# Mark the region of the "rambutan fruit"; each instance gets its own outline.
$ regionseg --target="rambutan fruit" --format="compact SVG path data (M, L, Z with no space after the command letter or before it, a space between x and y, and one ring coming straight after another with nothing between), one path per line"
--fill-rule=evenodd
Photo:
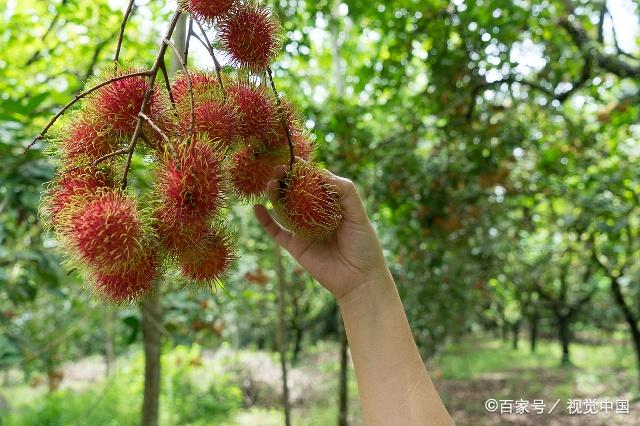
M311 139L309 134L303 127L290 127L289 130L294 156L302 159L308 161L313 159L315 152L315 145ZM277 151L290 158L290 149L288 139L284 130L278 139L271 140L272 145L267 145L271 151Z
M115 145L113 141L99 125L90 122L84 118L79 118L79 120L72 123L69 127L64 130L66 134L61 139L59 145L63 155L67 160L72 161L84 156L92 160L94 160L108 154L113 151Z
M289 152L282 150L272 151L260 149L256 149L250 145L246 146L234 153L229 171L229 175L233 184L234 190L239 198L250 201L260 196L264 195L268 182L273 179L274 168L280 165L288 164L289 158Z
M180 4L183 10L199 20L204 20L210 22L216 21L219 18L229 12L236 2L235 0L180 0Z
M235 248L229 235L220 229L204 229L197 243L186 252L181 254L178 258L180 266L181 274L188 279L200 282L214 283L218 282L228 273L229 269L236 258L235 252Z
M117 135L128 135L134 133L139 113L141 109L148 83L145 76L134 76L115 81L100 88L89 97L89 107L98 122L108 123L110 130ZM148 104L147 115L153 119L160 114L162 107L159 92L154 89ZM135 72L135 70L119 70L113 74L107 75L104 80Z
M194 132L204 134L211 140L220 141L226 147L232 146L235 143L237 134L237 115L234 106L229 103L222 101L211 99L199 99L194 108ZM182 136L188 136L191 120L191 111L189 106L183 106L179 111L179 129Z
M294 155L306 161L312 160L315 154L315 145L307 132L301 129L294 129L291 136L294 149ZM289 149L287 146L287 150Z
M335 186L330 184L317 166L311 163L297 162L285 177L280 197L274 206L283 225L296 234L311 240L324 240L334 233L342 221L343 211L338 190Z
M234 64L247 69L258 72L265 70L275 59L281 46L281 26L279 21L270 9L257 3L249 2L233 8L220 21L219 31L221 44Z
M91 194L100 189L111 188L114 184L113 177L109 169L104 167L80 166L69 166L60 172L54 179L50 187L43 198L42 210L44 215L53 226L58 227L60 220L60 216L64 210L72 204L77 204L78 201L90 199Z
M207 222L201 218L190 218L186 221L181 221L175 220L170 217L173 212L169 210L158 210L156 213L156 219L154 223L156 231L164 248L169 251L170 254L175 255L186 252L197 243L203 234L203 229L207 227Z
M213 73L198 71L189 71L189 77L194 95L195 97L204 92L219 90L219 83L215 74ZM189 103L189 85L187 77L183 72L178 72L171 83L171 90L174 100L178 104L184 102Z
M157 220L164 222L180 224L188 224L197 219L206 218L210 216L223 206L225 201L225 180L222 155L204 135L198 134L190 143L184 142L180 144L171 152L167 153L157 173L156 194L159 202L155 215Z
M123 303L132 302L139 299L146 294L153 290L153 282L159 275L158 260L156 254L148 254L135 265L123 272L93 272L93 279L96 292L101 296L114 303Z
M283 149L289 150L289 136L294 148L294 155L305 160L310 160L313 156L315 147L311 140L308 132L305 128L297 111L292 103L283 100L281 107L278 110L277 118L270 133L264 133L263 137L259 138L260 143L265 147L272 150ZM289 134L287 137L287 130Z
M261 140L267 140L273 138L279 133L278 128L279 122L278 111L278 107L275 99L263 85L258 86L239 82L227 89L229 100L237 106L238 124L238 133L245 138L249 138L254 137Z
M134 199L121 192L113 190L98 191L90 200L80 206L75 206L67 211L68 219L65 224L65 234L80 259L97 270L105 272L125 272L130 270L138 264L148 244L148 236L145 225Z

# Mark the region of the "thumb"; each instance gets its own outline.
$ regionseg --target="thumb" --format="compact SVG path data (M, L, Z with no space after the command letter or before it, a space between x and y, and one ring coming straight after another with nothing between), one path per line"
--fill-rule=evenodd
M352 222L359 223L364 223L368 222L368 217L362 201L353 182L346 178L335 175L327 170L323 170L323 173L326 177L328 183L337 187L341 197L341 201L344 211L344 218Z

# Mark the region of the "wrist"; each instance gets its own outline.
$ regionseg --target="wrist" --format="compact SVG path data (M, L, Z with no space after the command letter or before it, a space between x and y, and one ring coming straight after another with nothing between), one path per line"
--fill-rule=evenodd
M365 280L336 300L343 314L348 311L363 312L372 309L376 309L381 306L385 306L389 300L398 297L394 281L389 270L385 267L380 272L372 272L369 278Z

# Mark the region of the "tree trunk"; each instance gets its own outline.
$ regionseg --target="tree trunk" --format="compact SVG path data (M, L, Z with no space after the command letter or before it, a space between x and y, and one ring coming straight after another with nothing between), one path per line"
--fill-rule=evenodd
M521 321L517 319L512 325L512 349L517 350L519 346L519 337Z
M507 342L508 340L508 328L509 326L507 322L505 321L504 321L501 327L502 336L502 340L503 342Z
M622 292L618 278L614 277L610 277L611 283L611 290L616 303L621 310L629 328L632 338L633 346L635 351L637 364L637 371L639 383L640 386L640 329L637 318L636 316L627 303Z
M147 296L142 302L141 306L142 312L142 325L145 360L144 385L144 394L142 410L142 426L157 426L159 417L160 372L161 344L161 330L160 325L161 317L160 290L157 284L155 290Z
M340 344L340 365L339 388L339 403L338 422L338 426L348 426L348 343L345 330L343 326L339 326Z
M141 426L158 426L159 411L161 352L162 317L160 287L160 281L156 281L154 291L145 297L141 303L143 340L145 359L144 389ZM182 15L179 19L172 36L173 41L181 57L177 59L175 53L172 57L170 72L174 75L181 67L179 61L183 61L184 57L182 53L186 44L186 16Z
M280 246L275 245L274 252L274 260L276 273L278 284L278 311L277 334L278 348L280 355L280 360L282 375L282 401L285 417L285 425L290 426L291 422L291 418L289 397L287 373L287 364L286 360L287 346L287 341L285 315L285 300L286 286Z
M303 335L303 331L298 321L296 320L294 330L294 344L292 356L292 364L297 364L300 353L301 352Z
M570 323L569 318L565 315L558 314L557 316L558 324L558 328L559 338L561 345L562 349L562 353L561 366L567 366L571 365L569 348L571 336L570 335Z
M530 348L532 354L536 352L537 341L538 335L539 317L536 309L531 315L529 319L530 335Z
M105 354L105 374L108 378L112 374L114 370L115 348L115 314L115 310L110 306L107 321L106 331Z

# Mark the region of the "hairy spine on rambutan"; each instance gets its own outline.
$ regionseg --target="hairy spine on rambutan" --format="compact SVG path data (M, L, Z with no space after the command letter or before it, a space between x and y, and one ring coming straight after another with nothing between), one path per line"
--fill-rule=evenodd
M302 123L301 117L293 104L283 99L275 117L272 131L263 135L258 140L266 149L273 150L290 150L289 143L290 138L293 146L294 156L304 159L306 161L312 159L314 155L315 146L312 141L308 132Z
M117 136L127 136L134 132L138 118L138 113L140 112L148 85L147 78L143 76L133 76L112 82L99 89L87 98L88 112L95 116L96 121L108 124L110 131ZM163 107L159 92L154 88L147 106L146 114L153 119L161 115ZM103 77L103 81L138 71L134 69L127 70L119 70Z
M309 133L302 126L292 125L289 128L289 132L293 149L293 155L306 161L309 161L313 159L315 154L315 145L311 138ZM271 145L266 145L272 152L279 152L289 157L290 153L289 138L283 131L279 136L279 139L270 140Z
M272 151L261 148L255 148L251 145L247 145L234 153L229 171L229 175L236 194L240 199L251 201L261 196L265 193L268 182L273 179L274 168L278 166L287 164L289 157L289 150L280 150Z
M211 140L219 141L226 147L230 147L235 144L238 136L237 113L235 106L229 102L219 99L215 96L206 96L200 97L196 100L194 110L194 132L206 135ZM190 129L191 117L191 110L188 102L182 102L178 109L178 123L179 135L186 138Z
M192 90L194 94L194 98L198 98L203 94L220 91L219 83L215 74L203 71L189 71L189 78L182 72L178 72L172 81L171 86L171 91L174 101L178 104L185 103L188 107L190 95L189 92L189 80L190 78Z
M338 190L334 185L330 184L320 170L312 163L297 162L288 173L284 180L280 198L275 204L276 211L283 225L298 235L311 240L325 240L336 231L342 221L343 211Z
M158 258L154 251L150 251L147 255L141 258L138 263L131 267L129 270L117 272L107 272L95 271L91 274L96 293L101 297L103 297L112 302L120 304L134 302L153 290L153 282L160 275Z
M244 138L255 138L261 140L269 140L279 134L279 125L278 108L275 97L262 85L254 85L243 82L238 82L227 88L229 100L236 105L238 118L238 133Z
M225 205L226 181L223 166L223 156L204 135L199 134L189 143L183 142L167 152L157 173L156 180L155 196L157 204L154 215L158 232L168 250L177 251L197 237L198 224L205 222Z
M212 229L204 228L197 242L187 250L178 256L181 273L185 278L199 282L210 283L217 283L221 281L228 272L232 264L236 260L235 249L232 238L224 231L220 227Z
M229 12L236 3L236 0L179 0L180 5L184 11L190 14L195 18L199 20L204 20L210 22L214 22Z
M279 21L269 8L252 2L248 2L234 8L220 20L219 30L221 43L232 62L241 67L257 72L263 71L271 64L278 54L281 44L281 26Z
M84 157L94 160L108 154L113 151L116 145L116 141L108 135L104 127L104 123L100 123L94 122L88 118L80 116L75 118L59 133L58 140L59 138L58 146L63 157L68 161L72 161Z
M58 173L43 196L41 211L46 220L52 227L57 228L60 223L62 212L73 204L79 204L89 199L92 194L99 190L113 187L114 182L111 170L106 167L95 167L83 165L76 165L72 163Z
M100 190L90 196L89 200L81 205L74 206L65 211L66 219L64 223L63 235L68 239L71 250L80 261L84 262L93 269L107 273L129 271L137 266L151 245L150 228L146 224L133 198L117 190Z

